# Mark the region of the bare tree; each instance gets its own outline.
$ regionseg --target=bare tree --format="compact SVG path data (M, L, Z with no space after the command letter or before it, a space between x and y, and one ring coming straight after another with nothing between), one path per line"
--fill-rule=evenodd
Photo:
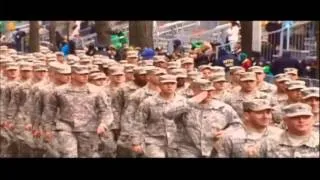
M37 21L30 21L29 39L29 51L32 52L39 52L40 48L40 44L39 29L39 22Z
M105 47L109 45L110 45L111 35L111 29L108 21L95 21L95 27L97 34L97 43L99 47Z
M243 52L247 53L248 57L251 57L252 55L252 33L253 27L252 25L253 21L241 21L240 24L241 24L241 28L240 32L241 36L241 47Z
M146 47L153 48L153 21L129 21L129 42L131 46L137 46L142 48Z

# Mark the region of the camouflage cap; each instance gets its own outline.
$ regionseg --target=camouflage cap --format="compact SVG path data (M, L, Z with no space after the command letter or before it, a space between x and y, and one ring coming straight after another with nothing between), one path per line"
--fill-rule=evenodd
M252 111L260 111L270 109L271 111L272 107L269 100L265 99L251 99L247 101L245 101L241 104L243 105L243 109L245 112Z
M62 52L56 52L55 55L58 56L64 56L64 53Z
M302 99L307 99L312 97L316 97L318 98L320 97L319 92L319 87L308 87L301 90L302 95Z
M9 62L13 62L13 59L9 58L2 58L4 59L0 59L0 64L5 64Z
M226 74L214 74L211 78L212 81L215 82L226 82L227 81L225 75Z
M286 89L290 90L303 89L307 86L304 85L307 84L303 81L299 80L292 80L288 82L288 88Z
M8 54L12 55L16 55L17 53L18 52L14 49L8 49Z
M199 70L202 71L206 69L208 69L212 71L213 70L211 65L201 65L200 67L199 65Z
M51 62L57 61L57 59L55 58L48 58L48 61Z
M243 72L245 73L241 73L240 76L240 81L250 81L254 80L255 82L256 78L256 74L253 72Z
M284 68L284 73L298 75L298 69L294 68Z
M47 65L44 63L37 63L35 64L34 65L33 71L34 70L36 72L44 71L48 71Z
M181 62L182 66L184 64L194 64L194 59L189 57L184 57L186 58L182 58Z
M166 75L167 73L168 72L164 69L160 68L155 68L153 71L154 74L157 75ZM150 67L151 67L151 66L150 65Z
M171 74L176 76L178 78L187 78L187 73L185 69L179 68L177 69L173 69L171 72Z
M282 110L284 114L285 117L289 117L304 116L310 116L314 115L312 113L311 106L307 105L309 104L301 103L295 103L283 107Z
M112 76L117 75L124 75L125 74L124 69L124 67L119 65L114 65L116 66L111 66L109 70L110 70L110 75L114 75Z
M249 68L248 71L249 72L262 73L264 73L263 67L259 66L253 66Z
M243 67L239 66L233 66L229 68L231 74L235 73L236 72L241 71L238 73L245 72L245 69Z
M1 46L0 47L0 51L7 51L8 49L8 47L4 45L3 45Z
M76 54L85 54L86 51L84 50L79 49L81 50L75 50Z
M93 65L95 64L91 65L90 64L89 69L90 73L99 72L100 72L99 66L97 65Z
M146 68L144 67L136 67L133 69L133 73L135 74L144 75L142 74L147 74Z
M71 74L72 71L71 66L64 64L56 64L54 67L55 72L59 73L60 74Z
M290 81L290 79L288 75L284 73L281 73L274 76L276 82Z
M10 63L6 63L6 70L19 70L19 64L15 62L8 62Z
M89 74L89 67L88 65L84 65L76 64L78 65L73 65L72 68L72 72L78 74Z
M128 62L127 60L120 60L119 63L124 65L125 64L129 63Z
M91 63L91 59L89 58L80 58L79 63Z
M157 55L153 57L153 61L154 63L167 62L166 59L166 57L165 56L161 56Z
M36 58L41 61L45 61L47 58L43 56Z
M94 58L92 62L92 64L98 65L102 65L102 59L100 58Z
M177 77L173 75L165 74L167 75L164 75L160 76L160 83L177 83Z
M92 78L93 80L106 79L107 79L106 75L104 73L100 72L101 73L95 73L93 77Z
M214 66L212 67L211 68L211 69L213 73L214 74L221 75L225 75L225 68L220 66Z
M199 88L203 91L208 91L215 90L214 86L213 86L212 82L206 79L198 78L194 79L192 82L192 86L195 87L201 87Z
M93 55L94 60L95 59L98 58L102 58L104 57L100 54L97 54Z
M195 71L191 71L187 73L188 78L193 79L193 80L197 78L200 78L201 74L199 72Z
M23 71L32 71L33 69L33 64L29 62L21 62L20 65L20 70Z
M49 65L49 69L56 69L56 67L57 67L62 64L56 61L52 61L54 62L49 62L48 67Z
M120 65L117 61L113 60L110 59L108 63L108 68L111 68L113 66L119 66Z

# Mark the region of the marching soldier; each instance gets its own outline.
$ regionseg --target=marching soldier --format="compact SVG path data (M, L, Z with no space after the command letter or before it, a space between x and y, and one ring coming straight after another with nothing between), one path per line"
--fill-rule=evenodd
M274 158L319 158L320 154L319 153L319 133L312 130L314 122L312 116L312 111L310 106L306 104L302 103L294 103L283 107L284 117L284 123L286 124L287 130L283 132L279 135L268 138L263 141L260 148L259 147L255 148L261 153L261 157Z
M189 99L184 98L179 100L178 102L172 103L168 106L164 114L168 119L176 119L177 123L179 137L178 150L179 157L183 157L187 158L194 157L209 157L215 142L214 139L220 137L225 129L232 126L238 126L241 122L236 112L232 108L232 107L222 102L213 99L211 91L215 90L210 81L203 79L197 79L192 83L194 94L195 96Z
M257 80L257 86L260 91L270 94L275 92L276 90L276 86L265 81L264 82L265 76L266 76L264 72L263 67L257 66L253 66L248 69L248 72L254 72L256 74Z
M244 115L243 124L232 130L227 132L219 141L215 147L213 151L213 157L226 158L238 158L259 157L258 151L256 152L255 147L260 145L263 139L268 138L272 136L279 135L282 131L281 129L276 127L270 126L270 122L272 121L272 108L269 100L263 99L250 99L250 100L243 102Z
M195 70L194 65L194 59L192 58L186 57L182 59L181 62L181 67L185 69L186 69L187 73Z
M134 76L133 73L135 65L131 64L126 64L124 65L125 77L125 81L128 82L132 81L134 80Z
M230 86L228 87L228 91L231 92L239 91L241 89L240 82L240 74L246 71L245 70L243 67L239 66L234 66L229 68L230 76L229 75L230 79Z
M226 85L227 81L224 74L216 74L218 75L214 75L211 80L212 80L214 88L213 93L214 93L213 98L224 102L226 97L230 96L231 95L226 89Z
M288 75L283 73L281 73L274 76L275 80L276 81L274 81L277 87L277 91L271 96L275 97L276 101L276 104L280 104L283 105L288 99L287 92L286 94L287 88L287 84L290 80L290 76L289 78Z
M251 99L258 99L262 98L263 99L267 99L271 101L271 98L265 93L258 90L256 84L256 74L252 72L246 72L240 74L240 85L241 87L240 91L236 92L225 98L225 102L232 106L237 113L242 119L243 112L243 108L242 103Z
M314 130L317 132L319 132L319 107L320 109L319 102L319 88L317 87L312 87L308 88L302 89L302 101L307 104L311 106L313 115L314 123Z
M167 68L168 64L166 60L166 57L164 56L154 56L153 58L154 66L157 67L165 69Z
M72 66L72 80L70 84L67 84L57 88L49 98L48 104L45 108L45 118L42 120L45 126L44 129L47 137L52 137L52 122L56 123L55 128L57 131L57 136L60 147L60 151L62 152L62 157L98 157L99 136L105 135L113 120L113 116L111 108L110 100L107 100L105 93L95 86L88 83L88 78L89 70L88 66L81 65Z
M289 75L292 81L293 80L298 80L299 78L298 73L298 69L294 68L284 68L284 73Z
M202 65L198 67L200 68L199 69L204 79L206 79L210 80L212 77L213 72L212 67L213 66L207 65Z
M176 76L177 78L177 87L176 92L179 94L183 94L183 92L185 92L188 87L186 83L187 73L185 69L180 68L178 69L173 69L171 72L171 74Z

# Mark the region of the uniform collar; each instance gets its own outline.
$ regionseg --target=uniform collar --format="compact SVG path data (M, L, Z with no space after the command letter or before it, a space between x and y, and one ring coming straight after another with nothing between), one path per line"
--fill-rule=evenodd
M319 136L317 136L316 132L312 132L308 139L307 140L303 142L302 146L307 146L313 148L317 147L318 145L319 147ZM288 131L284 131L286 132L283 132L280 138L280 140L279 144L288 146L292 146L290 141L288 137Z

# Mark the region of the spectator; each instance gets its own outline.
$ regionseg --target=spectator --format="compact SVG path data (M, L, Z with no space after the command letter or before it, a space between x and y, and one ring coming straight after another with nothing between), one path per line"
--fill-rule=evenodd
M91 56L95 55L97 50L96 49L93 43L90 43L88 47L88 49L86 53L86 55Z
M70 40L68 44L69 46L69 54L71 54L75 55L76 54L75 51L76 47L75 49L76 45L75 42L72 40Z
M232 54L227 52L228 51L224 49L220 49L217 61L215 61L215 65L225 67L227 72L228 70L229 72L229 68L233 66L237 66L241 64L241 62L237 60L237 57L236 56Z
M150 60L151 59L156 55L153 49L151 48L145 48L141 54L141 55L144 61L145 60Z
M231 21L231 26L227 31L227 39L226 43L230 43L230 50L233 51L237 42L239 41L239 36L240 26L238 22L236 21Z
M289 67L298 69L298 72L300 76L303 71L303 70L298 60L293 58L291 58L290 52L283 52L283 53L282 57L274 61L271 66L271 71L273 75L276 75L280 73L283 73L285 68L289 68Z
M14 40L16 45L16 49L17 51L21 51L23 50L22 47L23 46L25 41L24 42L24 37L26 37L26 33L24 31L20 31L19 27L18 29L17 27L16 32L14 35Z
M56 45L57 49L61 49L63 47L64 43L63 44L64 40L64 39L61 34L57 31L56 32Z

